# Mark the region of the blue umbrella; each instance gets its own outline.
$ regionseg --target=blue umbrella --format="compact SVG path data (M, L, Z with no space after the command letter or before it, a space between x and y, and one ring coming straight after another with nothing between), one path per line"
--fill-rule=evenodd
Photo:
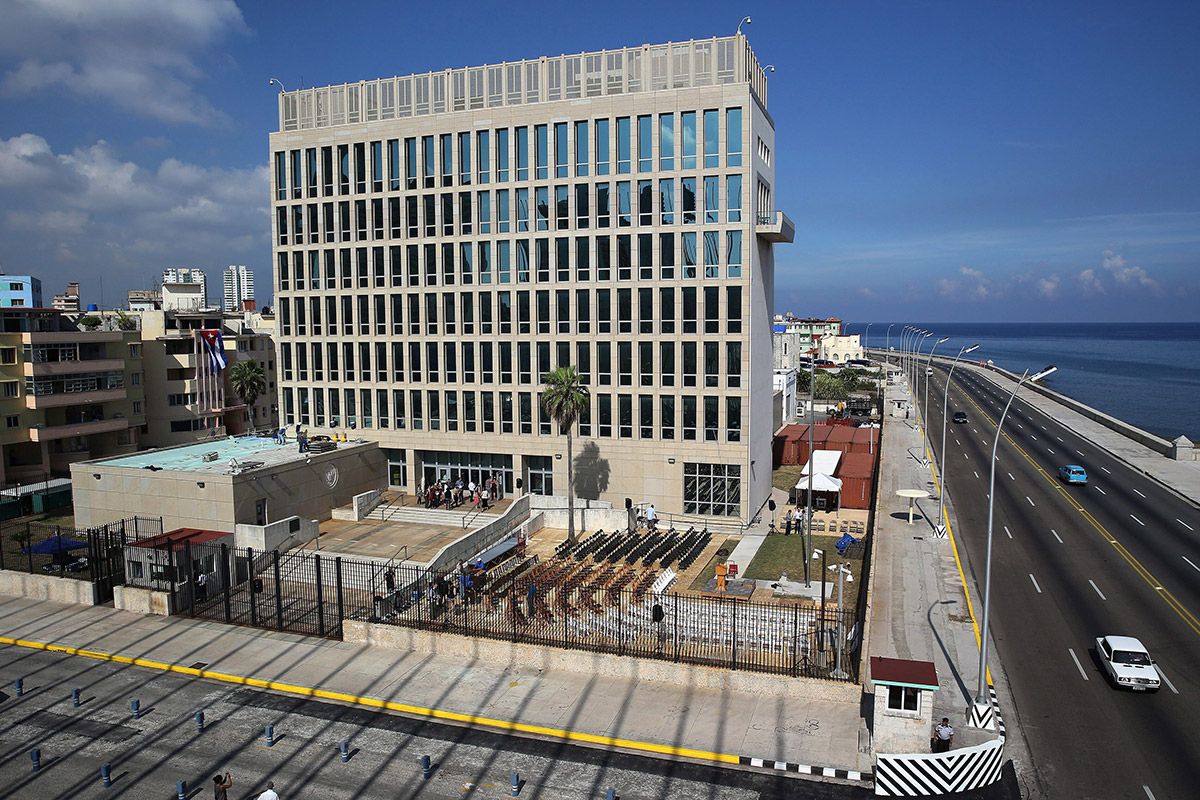
M73 550L84 549L88 547L87 542L57 536L44 540L21 550L24 554L53 555L67 553Z

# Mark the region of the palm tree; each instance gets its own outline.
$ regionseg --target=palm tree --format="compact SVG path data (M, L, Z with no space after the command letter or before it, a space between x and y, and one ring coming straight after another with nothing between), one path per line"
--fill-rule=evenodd
M262 365L257 361L253 360L237 361L230 367L228 376L231 388L243 401L249 407L252 418L254 405L257 400L266 390L266 381Z
M574 493L573 470L572 429L581 413L585 412L590 406L590 393L574 366L557 367L547 375L542 401L551 416L565 433L567 438L568 484L568 541L572 543L576 541L573 497Z

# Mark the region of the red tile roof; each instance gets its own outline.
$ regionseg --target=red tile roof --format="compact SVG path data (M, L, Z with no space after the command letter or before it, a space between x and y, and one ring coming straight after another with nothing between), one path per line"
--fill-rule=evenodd
M165 548L169 546L173 550L182 550L186 542L196 545L231 536L231 532L188 528L181 528L151 538L139 540L128 545L130 546L149 548Z
M935 665L931 662L872 656L870 660L871 678L875 683L923 688L935 691L939 688Z

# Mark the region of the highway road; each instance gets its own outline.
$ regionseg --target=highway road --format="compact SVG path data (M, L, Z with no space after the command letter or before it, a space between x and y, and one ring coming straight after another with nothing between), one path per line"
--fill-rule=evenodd
M1168 800L1198 797L1200 772L1200 674L1200 620L1200 510L1019 399L1009 412L996 461L991 627L999 661L1003 666L1016 707L1003 709L1008 725L1018 724L1029 744L1035 771L1034 797ZM956 538L974 585L982 587L986 544L989 467L995 424L1008 397L988 377L960 366L953 374L948 412L965 411L968 423L948 425L945 456L948 493L957 515ZM1134 635L1150 648L1165 682L1158 694L1121 693L1109 686L1094 657L1094 638L1107 634ZM940 459L943 397L947 366L935 364L929 390L929 428L935 457ZM1091 478L1086 486L1065 486L1056 479L1057 468L1065 464L1082 464ZM982 597L972 594L976 616L982 614Z

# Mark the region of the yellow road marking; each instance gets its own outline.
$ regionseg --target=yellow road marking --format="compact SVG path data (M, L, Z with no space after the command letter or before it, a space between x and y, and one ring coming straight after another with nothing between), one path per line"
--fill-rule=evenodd
M388 710L410 715L514 732L638 751L721 763L740 764L739 756L690 748L633 740L598 734L591 734L418 706L351 694L183 666L175 664L5 636L0 636L0 644L58 653L184 675L231 684L258 688L305 697L324 699L360 706Z
M1200 634L1200 621L1176 598L1155 577L1147 568L1122 545L1116 537L1072 496L1068 493L1058 481L1032 459L1030 455L1005 432L1002 437L1033 467L1035 471L1053 487L1055 491L1086 519L1091 526L1111 545L1133 570L1195 633ZM996 423L991 417L969 394L964 391L962 393L971 404L995 427Z

